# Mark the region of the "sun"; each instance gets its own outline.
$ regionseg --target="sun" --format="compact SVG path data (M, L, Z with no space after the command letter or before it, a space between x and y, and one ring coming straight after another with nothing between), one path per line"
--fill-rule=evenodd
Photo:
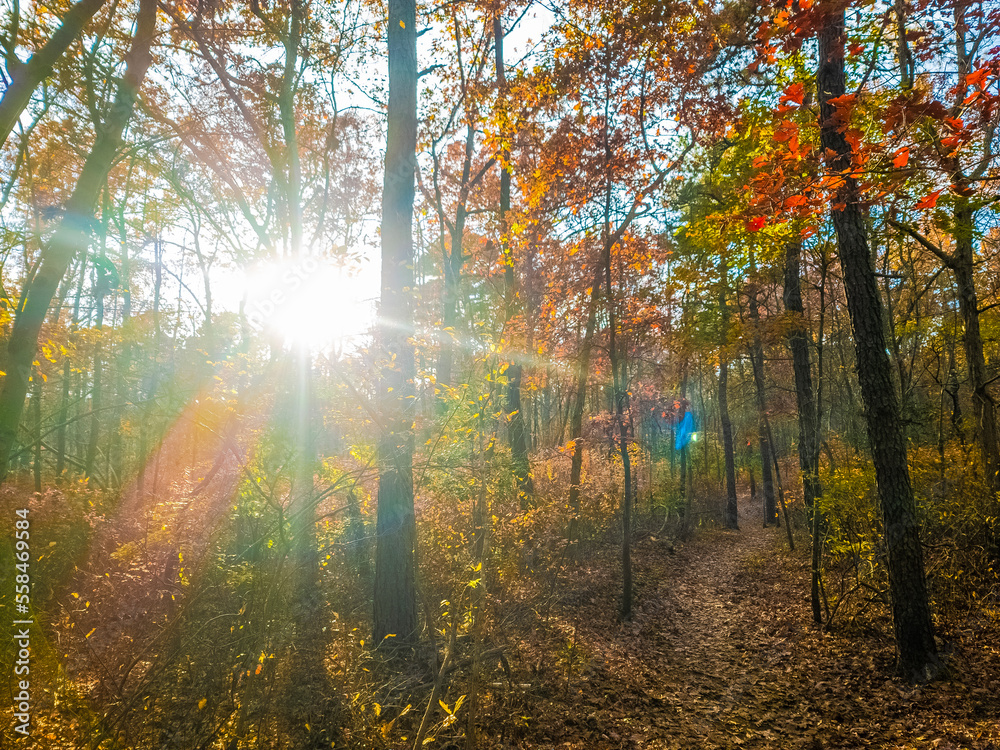
M374 296L367 268L349 269L320 258L306 256L299 258L266 262L255 267L247 274L245 288L245 316L255 329L279 337L286 345L299 345L317 351L352 348L369 332L374 318Z

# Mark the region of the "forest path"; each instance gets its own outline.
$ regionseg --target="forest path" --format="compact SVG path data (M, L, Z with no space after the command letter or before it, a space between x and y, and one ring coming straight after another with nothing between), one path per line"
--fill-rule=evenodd
M763 528L760 513L740 517L741 530L700 529L690 541L673 549L663 539L637 538L633 555L636 585L634 618L625 623L613 621L620 595L619 569L609 548L569 574L563 596L539 629L538 639L561 654L550 675L538 666L549 697L532 710L538 722L524 748L730 749L735 748L997 748L1000 740L1000 710L988 697L1000 689L996 647L984 654L981 634L970 632L969 643L954 643L958 677L916 689L892 678L893 648L887 633L827 634L813 624L809 600L808 539L799 531L797 552L789 555L783 529Z
M58 604L62 610L52 626L62 647L67 675L98 675L87 685L92 694L121 700L141 680L169 637L189 594L188 584L201 572L214 533L229 515L258 435L270 412L270 402L255 391L248 397L233 402L198 398L178 415L160 444L151 451L144 476L125 489L117 507L96 525L87 555L63 588Z

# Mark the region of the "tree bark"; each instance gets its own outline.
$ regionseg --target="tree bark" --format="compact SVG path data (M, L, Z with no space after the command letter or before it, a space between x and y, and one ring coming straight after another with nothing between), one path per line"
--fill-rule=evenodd
M528 442L521 395L523 365L515 358L508 363L506 371L507 382L505 407L509 421L507 433L514 473L523 510L532 506L533 487L528 450ZM509 150L503 149L500 161L500 226L502 254L505 262L505 326L508 336L512 338L511 325L518 312L518 294L513 255L510 248L509 227L507 219L510 209L510 187L511 179ZM506 106L507 86L504 58L504 32L499 12L493 19L496 76L499 100Z
M758 416L758 430L762 469L762 478L764 525L779 524L774 486L774 477L772 471L772 453L773 449L765 422L766 414L766 398L763 348L759 329L760 325L759 302L756 287L752 285L749 288L749 314L754 326L750 355Z
M723 258L721 265L719 300L721 329L719 375L718 387L719 391L719 407L724 453L726 489L725 523L726 528L738 530L738 507L736 481L735 455L733 431L728 402L728 378L729 364L727 342L730 315L728 305L728 265Z
M828 167L832 173L846 175L833 200L842 207L832 210L832 219L837 236L843 277L856 348L856 364L882 512L899 674L913 680L926 680L937 672L939 665L930 612L914 497L909 477L906 448L885 336L884 311L875 275L856 179L849 174L852 166L852 148L835 123L833 99L846 94L845 57L845 15L843 10L826 14L818 31L819 63L816 79L820 102L821 143L830 155Z
M963 320L964 332L963 341L966 357L977 429L976 434L984 478L989 488L995 493L1000 491L1000 447L997 428L996 403L988 388L988 381L980 321L979 303L974 279L973 212L968 198L958 196L954 213L954 234L955 246L952 269L955 277L960 311Z
M818 475L818 465L819 453L816 403L813 390L808 341L801 291L800 268L801 242L796 240L788 243L785 248L784 281L784 304L790 319L788 330L788 344L792 354L799 428L798 455L803 485L803 495L806 506L817 517L812 525L812 572L811 599L814 618L817 623L823 622L820 597L820 537L821 525L818 519L819 510L816 502L821 493Z
M378 329L381 363L380 381L377 395L383 424L376 444L379 475L376 562L374 590L374 636L376 646L392 635L399 644L412 643L416 636L415 555L416 532L412 464L414 441L412 422L415 366L414 351L410 337L412 325L413 248L412 227L416 157L417 115L416 0L389 0L388 13L389 92L387 141L382 206L382 277Z

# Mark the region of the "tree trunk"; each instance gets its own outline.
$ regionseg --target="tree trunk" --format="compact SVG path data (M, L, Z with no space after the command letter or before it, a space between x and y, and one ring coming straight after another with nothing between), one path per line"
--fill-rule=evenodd
M47 310L60 282L75 254L85 249L89 243L89 231L98 198L121 145L123 131L131 117L139 87L151 62L151 48L155 30L156 0L140 0L135 36L127 56L126 70L119 82L114 103L103 126L99 127L93 147L85 162L64 214L52 238L42 251L39 268L26 285L23 306L15 320L8 344L8 370L0 395L0 483L6 477L10 454L15 442L39 335Z
M36 368L33 386L32 399L35 439L33 464L34 486L35 492L42 492L42 486L42 381L41 374Z
M416 530L413 490L412 460L414 448L412 418L415 363L413 347L409 340L412 324L413 248L412 231L417 127L416 104L417 99L416 0L389 0L387 29L389 64L388 128L382 206L382 274L378 332L382 369L377 395L382 423L376 447L379 475L374 596L374 642L376 646L392 635L398 643L412 643L416 636L415 555Z
M505 407L509 421L507 434L510 447L514 474L520 496L522 510L532 506L533 488L521 392L523 365L515 359L508 363L506 371L507 382ZM501 153L500 192L499 211L502 255L505 261L505 327L508 337L512 338L512 322L518 313L518 298L513 256L510 249L509 227L507 219L510 209L510 152L505 148ZM495 45L495 62L497 85L502 106L506 106L507 85L503 49L504 33L501 16L497 14L492 21Z
M764 525L779 524L772 471L772 447L765 422L766 414L766 399L763 348L759 329L760 325L759 302L756 287L749 285L749 313L754 329L750 353L752 371L758 415L758 430L762 469L762 480Z
M463 246L464 232L467 215L465 188L470 180L473 149L475 135L470 124L468 128L462 178L462 193L459 198L455 221L450 230L450 245L447 255L443 260L442 327L440 353L436 379L439 384L448 387L453 386L454 374L456 342L461 342L457 330L459 322L458 307L462 267L465 259Z
M4 143L30 101L33 92L42 81L50 75L55 64L70 46L81 34L85 25L107 0L81 0L63 15L61 24L42 48L35 53L25 62L15 65L8 64L7 68L11 74L11 80L0 100L0 146ZM13 39L14 46L18 40Z
M584 337L576 365L576 388L570 420L570 439L573 444L573 453L571 467L569 499L569 507L571 515L568 532L568 540L570 544L576 544L578 532L578 519L580 507L580 484L582 476L582 461L583 451L582 426L591 353L595 334L597 306L600 284L604 267L602 262L599 266L598 274L592 287Z
M721 272L719 297L721 330L722 338L720 342L718 387L719 393L719 407L725 466L726 494L725 519L726 528L738 530L738 507L736 483L735 456L733 431L728 402L728 377L729 365L727 345L727 339L729 327L728 288L728 267L724 258L721 263Z
M995 493L1000 491L1000 447L997 434L996 403L989 390L983 343L981 332L979 306L974 277L973 224L973 214L968 198L958 196L954 213L955 230L954 234L955 246L952 269L954 273L960 310L964 327L963 341L972 392L972 399L977 428L976 434L984 478L989 488Z
M811 599L814 620L818 623L823 622L820 597L821 526L817 501L821 493L818 475L818 442L817 411L813 391L808 339L804 316L804 308L801 295L800 266L801 243L797 240L787 243L785 250L784 281L784 304L790 319L788 330L788 344L792 354L799 428L798 454L802 477L804 502L814 515L812 527L812 566Z
M632 506L633 502L632 483L632 475L627 426L624 419L624 409L627 396L624 373L624 367L617 343L617 317L612 284L611 261L611 243L605 241L605 284L609 321L609 355L612 374L615 426L618 433L618 444L623 470L622 493L622 597L620 615L623 620L631 619L633 603L631 554ZM610 227L606 224L606 233L610 234Z
M924 680L935 674L939 664L930 613L915 504L908 470L906 450L885 335L884 311L876 280L856 179L846 176L833 201L843 207L831 211L838 242L842 272L855 341L858 377L882 510L896 646L898 653L898 672L909 679ZM833 173L848 174L852 164L852 149L834 120L834 107L829 100L845 95L845 13L841 11L826 15L818 32L819 60L817 80L820 102L821 144L832 155L827 166Z

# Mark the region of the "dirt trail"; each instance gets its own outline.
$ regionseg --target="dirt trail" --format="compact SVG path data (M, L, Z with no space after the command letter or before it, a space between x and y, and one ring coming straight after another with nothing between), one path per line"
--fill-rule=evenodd
M144 667L151 662L172 618L185 600L187 584L198 574L214 531L229 513L244 465L269 409L248 398L232 405L211 401L191 404L178 418L148 460L144 481L127 488L115 513L96 527L86 560L80 565L60 601L62 613L54 624L65 654L68 675L97 675L90 687L117 698L124 694L127 681L140 678Z
M570 576L565 595L539 628L536 644L564 655L548 669L537 663L541 704L534 707L536 725L527 727L526 748L845 748L1000 748L1000 710L992 699L1000 689L1000 655L995 642L982 633L952 644L956 677L916 689L892 678L893 648L887 633L842 635L822 633L811 621L808 562L804 555L788 555L783 530L764 529L758 517L741 517L741 531L704 530L672 552L669 542L647 538L636 543L636 611L632 622L614 623L613 616L618 598L617 564L601 554Z

